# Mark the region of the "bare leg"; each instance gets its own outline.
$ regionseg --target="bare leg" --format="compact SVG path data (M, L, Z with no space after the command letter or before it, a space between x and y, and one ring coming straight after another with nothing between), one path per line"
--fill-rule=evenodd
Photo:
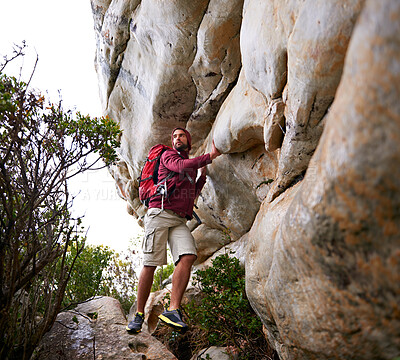
M140 274L139 278L137 298L137 311L143 313L144 313L144 309L151 290L154 274L156 267L157 266L144 266Z
M191 254L187 254L180 257L180 259L174 271L172 279L172 291L171 298L170 309L176 309L180 307L181 302L182 298L187 286L190 276L191 268L197 257Z

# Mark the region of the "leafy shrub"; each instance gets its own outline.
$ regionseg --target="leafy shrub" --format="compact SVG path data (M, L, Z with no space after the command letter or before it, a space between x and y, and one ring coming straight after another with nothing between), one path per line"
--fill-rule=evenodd
M139 257L135 257L135 251L129 248L126 252L120 253L114 253L105 272L105 276L101 285L101 294L103 295L110 296L118 300L126 314L129 313L129 309L136 298L137 278L135 266Z
M154 292L162 289L162 284L164 280L168 279L169 276L173 273L174 269L174 265L175 264L171 263L170 264L158 268L155 273L151 291Z
M104 271L109 265L114 254L113 250L103 246L98 246L86 245L78 256L76 258L77 248L78 247L71 247L66 257L66 262L67 266L71 266L72 262L76 257L74 266L72 270L70 279L67 285L63 301L63 307L71 307L92 297L98 295L102 295L104 292L103 286L104 278ZM59 265L61 265L61 261L59 261Z
M135 300L136 284L137 280L132 253L128 252L120 254L109 248L101 245L86 245L77 257L76 256L77 248L71 247L67 254L66 260L67 266L70 266L72 261L76 258L69 282L67 285L63 302L63 308L70 308L95 296L110 296L120 301L125 312L128 313L131 305Z
M160 323L153 335L167 346L170 351L181 360L188 360L202 349L212 346L219 346L226 347L229 356L236 359L273 359L275 354L274 350L270 348L263 334L261 321L253 311L245 294L245 272L237 258L232 258L226 254L217 257L212 262L212 266L202 271L197 271L194 276L193 284L201 290L200 294L193 299L189 304L183 305L184 320L188 322L189 330L183 335L179 334L164 324ZM164 300L168 305L169 299L168 293Z
M197 332L197 350L210 346L227 346L242 359L268 359L274 354L268 345L263 334L261 321L251 307L245 292L245 270L241 267L238 259L225 254L215 258L212 262L213 266L201 271L197 271L194 276L194 285L199 287L203 294L201 299L196 299L186 306L186 310L192 330Z
M62 305L65 290L78 256L84 248L84 236L79 228L80 220L72 217L70 211L73 199L68 190L68 180L78 174L100 166L99 158L96 154L103 158L104 166L116 162L117 154L115 150L120 144L121 131L116 123L107 117L95 118L64 110L60 101L57 105L47 102L42 94L29 88L29 84L5 74L4 70L8 63L23 54L25 44L15 49L11 59L4 57L0 67L0 249L0 359L28 359L44 334L53 324ZM76 249L75 256L66 262L71 247Z

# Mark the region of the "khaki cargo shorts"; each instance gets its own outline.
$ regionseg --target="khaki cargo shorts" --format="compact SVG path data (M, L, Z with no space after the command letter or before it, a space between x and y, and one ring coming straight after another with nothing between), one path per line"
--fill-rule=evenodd
M197 255L195 241L189 229L186 224L186 219L181 217L169 210L164 210L157 208L150 208L144 218L145 233L142 246L143 252L143 265L148 266L159 266L167 264L167 242L169 244L175 266L182 255L191 254Z

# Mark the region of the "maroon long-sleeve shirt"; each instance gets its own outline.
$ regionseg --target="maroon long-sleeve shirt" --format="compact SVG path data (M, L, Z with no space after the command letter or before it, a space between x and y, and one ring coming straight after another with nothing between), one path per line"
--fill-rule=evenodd
M158 173L159 183L172 171L178 174L167 180L167 196L164 200L163 205L164 209L168 209L173 211L179 215L186 218L191 219L193 215L193 208L195 199L200 193L206 181L206 176L200 176L196 183L197 171L198 169L211 163L210 153L190 159L187 152L183 151L179 152L175 149L165 151L162 156ZM149 203L149 208L162 208L162 203L161 196L154 196Z

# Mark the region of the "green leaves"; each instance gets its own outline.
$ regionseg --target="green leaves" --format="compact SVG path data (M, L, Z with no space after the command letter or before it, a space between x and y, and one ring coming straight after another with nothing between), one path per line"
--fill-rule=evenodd
M105 246L94 246L86 245L81 251L78 257L76 257L79 246L71 246L66 257L66 265L71 268L74 261L70 279L66 287L65 296L63 302L63 306L68 307L71 305L75 305L92 297L103 293L102 284L105 279L104 275L104 271L108 266L114 254L114 251ZM59 261L59 267L61 264L61 258Z
M4 75L0 73L0 116L2 116L6 113L11 113L15 112L15 105L12 100L12 98L16 91L16 80L14 77L8 78Z
M61 101L57 104L48 103L40 93L30 89L28 85L2 73L9 60L5 58L5 63L0 64L0 191L0 311L1 315L0 330L3 339L0 349L0 358L27 358L44 333L52 324L61 306L68 281L72 279L67 291L70 301L77 301L98 290L92 286L102 281L102 270L110 254L88 250L83 254L84 234L79 228L80 220L72 217L69 211L73 201L68 189L68 179L87 170L106 166L118 160L116 150L120 143L121 132L117 123L107 117L94 118L63 109ZM23 56L23 46L14 51L14 57ZM75 265L80 273L71 273ZM77 291L76 295L69 291L74 287ZM94 268L88 262L93 260ZM77 261L82 254L82 262ZM101 156L105 164L99 161Z
M154 279L151 290L153 292L157 291L162 289L162 282L168 278L173 272L175 267L173 263L167 264L169 265L159 267L156 271L154 275Z
M99 153L106 165L109 165L115 162L118 158L114 148L120 147L120 139L122 135L122 131L119 129L119 125L108 117L92 118L88 115L85 116L78 112L75 119L70 118L66 121L62 122L62 130L75 141L79 141L86 148L93 148L95 153Z
M225 254L215 258L212 262L212 267L196 272L194 276L194 285L200 288L203 294L200 300L196 300L187 306L186 310L190 318L191 326L200 327L207 337L208 343L201 346L204 347L213 345L218 346L234 346L241 354L240 358L260 358L260 352L264 354L271 352L263 335L261 321L252 309L245 293L245 270L241 267L238 259Z
M89 169L92 164L88 164L86 158L90 153L97 153L107 166L113 163L119 158L115 150L120 146L120 141L122 134L118 124L107 116L93 118L88 115L84 116L79 111L75 114L62 108L62 104L45 103L45 98L40 94L28 89L26 84L4 74L0 74L0 136L3 151L8 150L9 155L16 151L22 152L24 157L31 160L37 158L41 152L47 160L51 158L54 168L62 161L65 168L72 166L79 163L81 171Z

